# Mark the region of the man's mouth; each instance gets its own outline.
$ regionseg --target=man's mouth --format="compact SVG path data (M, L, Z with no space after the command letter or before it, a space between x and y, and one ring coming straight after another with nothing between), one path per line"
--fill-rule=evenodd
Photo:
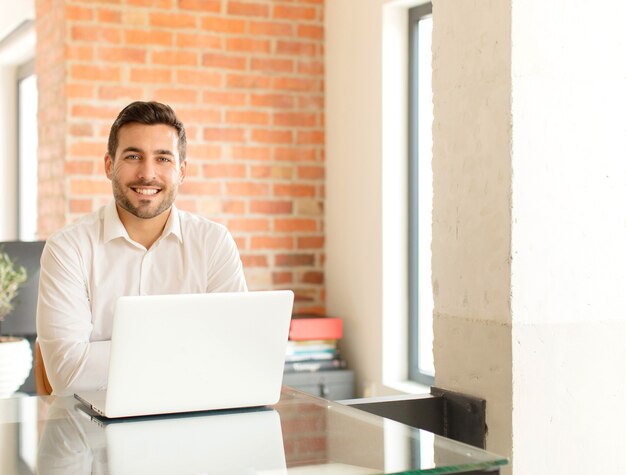
M160 190L160 189L151 188L135 187L131 187L132 190L137 193L146 196L154 195L161 191Z

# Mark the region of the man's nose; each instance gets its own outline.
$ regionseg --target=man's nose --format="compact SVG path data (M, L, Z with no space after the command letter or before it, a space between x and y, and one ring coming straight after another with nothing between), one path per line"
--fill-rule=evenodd
M152 160L146 159L141 162L138 173L139 177L148 180L154 179L156 175L155 174L156 169Z

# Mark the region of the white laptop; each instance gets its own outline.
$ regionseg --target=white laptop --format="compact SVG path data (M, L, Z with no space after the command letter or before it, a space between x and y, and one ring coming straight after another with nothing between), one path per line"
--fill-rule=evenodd
M280 417L277 411L260 409L248 412L152 419L110 424L105 427L108 465L107 472L113 475L124 474L160 474L185 473L191 474L210 473L223 475L232 474L258 474L287 475Z
M113 418L273 405L279 401L294 294L290 290L273 291L121 297L116 304L113 326L107 391L76 392L75 397L102 416Z

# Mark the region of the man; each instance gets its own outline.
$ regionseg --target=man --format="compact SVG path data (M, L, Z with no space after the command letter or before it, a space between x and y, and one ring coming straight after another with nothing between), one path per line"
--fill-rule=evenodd
M156 102L134 102L121 111L111 128L104 163L107 177L111 180L114 200L110 204L55 233L47 241L42 255L37 318L38 339L49 380L55 395L69 395L78 390L106 389L114 305L120 296L131 295L247 291L240 257L233 239L224 227L203 218L177 210L174 201L186 174L186 139L184 127L170 107Z

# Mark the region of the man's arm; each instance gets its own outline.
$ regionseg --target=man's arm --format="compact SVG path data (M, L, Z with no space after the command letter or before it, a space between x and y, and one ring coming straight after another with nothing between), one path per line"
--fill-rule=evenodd
M46 244L42 255L37 314L37 333L47 374L55 395L70 395L77 390L90 390L105 389L107 381L107 372L110 348L110 341L90 342L92 327L92 317L86 282L78 250L68 242L49 240Z
M243 292L247 291L247 287L243 271L241 259L235 242L229 232L224 228L224 233L218 244L214 250L209 267L209 274L207 277L207 292Z

